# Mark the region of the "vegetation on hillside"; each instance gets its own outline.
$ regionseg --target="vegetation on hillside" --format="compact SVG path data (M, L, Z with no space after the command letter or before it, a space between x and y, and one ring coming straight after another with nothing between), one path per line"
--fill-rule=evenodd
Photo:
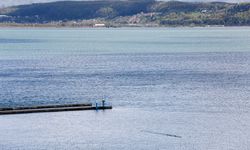
M250 3L245 3L237 4L217 2L207 3L170 1L166 2L150 0L137 0L117 1L111 0L113 1L71 1L47 3L39 4L25 5L0 9L0 22L5 23L33 23L45 24L53 22L61 22L65 23L73 21L76 24L89 22L89 20L98 20L105 23L115 25L123 25L140 24L144 25L148 24L162 26L185 26L222 25L231 26L250 25Z

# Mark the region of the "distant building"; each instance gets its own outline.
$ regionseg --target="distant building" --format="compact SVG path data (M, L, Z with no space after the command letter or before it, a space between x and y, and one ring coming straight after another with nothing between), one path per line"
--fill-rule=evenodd
M207 11L208 10L205 9L201 10L201 13L207 13Z
M100 24L102 23L98 24L94 24L94 27L105 27L105 24Z

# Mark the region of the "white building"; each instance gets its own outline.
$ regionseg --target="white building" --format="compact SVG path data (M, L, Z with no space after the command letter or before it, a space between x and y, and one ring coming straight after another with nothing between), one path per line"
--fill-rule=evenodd
M100 24L102 23L98 24L94 24L94 27L105 27L105 24Z

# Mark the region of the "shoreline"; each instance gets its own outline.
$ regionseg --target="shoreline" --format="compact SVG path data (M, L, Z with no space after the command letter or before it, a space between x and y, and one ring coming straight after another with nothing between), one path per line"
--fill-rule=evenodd
M52 28L59 29L63 28L80 29L107 29L112 28L110 29L123 28L157 28L191 28L250 28L250 26L231 26L217 25L213 25L195 26L145 26L125 26L127 25L116 27L118 26L112 27L102 27L84 26L69 26L51 25L33 24L26 25L24 24L20 24L4 25L0 23L0 28Z

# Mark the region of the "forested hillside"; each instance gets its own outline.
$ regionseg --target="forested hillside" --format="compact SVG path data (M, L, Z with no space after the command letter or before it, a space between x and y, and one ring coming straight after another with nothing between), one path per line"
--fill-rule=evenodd
M183 26L196 25L200 26L205 25L225 25L229 26L250 25L250 3L245 3L237 4L217 2L208 3L188 2L170 1L168 2L148 0L135 0L119 1L111 0L109 1L70 1L25 5L0 9L0 22L5 23L35 23L44 24L52 22L67 22L74 21L75 24L89 20L98 20L112 24L126 25L127 24L153 24L161 26Z

